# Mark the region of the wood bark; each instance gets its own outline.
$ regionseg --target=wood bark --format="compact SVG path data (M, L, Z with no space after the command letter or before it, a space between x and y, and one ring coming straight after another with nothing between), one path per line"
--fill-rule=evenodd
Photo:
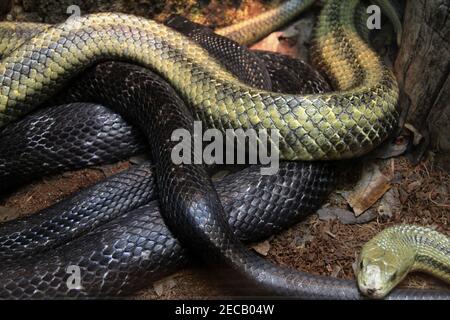
M423 134L432 149L450 155L450 0L408 0L406 7L403 26L403 38L401 48L395 64L395 71L401 88L403 92L403 97L400 104L405 116L406 122L411 124Z
M3 19L6 15L11 9L12 4L12 0L4 0L0 1L0 19Z

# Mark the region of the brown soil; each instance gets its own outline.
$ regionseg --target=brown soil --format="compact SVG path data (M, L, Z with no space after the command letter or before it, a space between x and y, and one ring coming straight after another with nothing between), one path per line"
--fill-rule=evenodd
M113 174L123 170L129 167L129 162L123 162L115 165L87 169L59 174L54 176L45 178L35 181L24 187L2 201L0 201L0 206L12 208L17 211L17 216L23 216L28 215L43 209L63 199L68 196L77 192Z

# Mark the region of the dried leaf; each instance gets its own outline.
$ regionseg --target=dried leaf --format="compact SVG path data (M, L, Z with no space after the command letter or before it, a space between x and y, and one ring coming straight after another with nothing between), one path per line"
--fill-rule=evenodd
M309 229L305 231L302 236L299 236L295 237L294 242L295 247L300 248L305 248L306 244L310 242L314 239L314 237L311 233Z
M20 212L17 210L16 209L2 206L0 206L0 222L4 222L18 218L20 216Z
M327 208L322 208L317 211L317 213L319 217L320 220L324 221L328 221L333 220L337 218L336 210L343 210L343 209L331 207L325 207Z
M267 256L269 251L270 251L271 247L271 246L268 240L265 241L260 243L259 243L253 246L252 245L252 249L263 256Z
M353 209L356 215L359 216L368 209L386 193L391 187L389 178L382 174L377 165L373 164L365 165L361 180L358 182L353 191L344 193L343 195L347 202Z
M377 209L379 215L383 218L388 219L393 218L394 214L398 214L400 213L402 208L402 204L400 200L400 194L398 190L399 189L394 188L386 192L386 193L381 200L379 205Z
M407 188L407 192L410 193L414 192L416 190L420 187L422 182L419 180L413 182L409 184L408 184Z
M354 213L348 210L343 209L334 207L329 207L327 208L323 208L318 211L319 219L326 221L332 220L338 218L341 223L346 224L362 224L367 223L375 219L377 215L373 211L369 210L357 217L356 217Z
M339 274L342 269L340 266L336 265L333 268L332 272L331 273L331 277L336 277L334 278L338 277Z
M176 286L176 282L174 278L172 277L168 277L157 281L153 284L153 288L158 296L161 296L166 292L172 289Z
M413 133L414 139L413 137L413 142L414 146L418 146L424 137L412 124L408 123L407 123L403 126L407 129Z
M407 200L409 196L408 192L406 191L402 188L400 188L399 191L399 199L402 205L403 204L407 201Z
M304 14L301 19L294 23L283 31L283 37L290 39L294 41L296 45L297 56L303 59L307 60L309 56L309 49L311 45L311 41L312 35L316 21L316 17L312 12Z
M263 50L281 53L290 56L305 59L309 58L309 52L310 42L316 19L315 14L306 14L299 20L290 25L285 29L279 32L274 32L250 48L252 49Z
M355 275L359 274L358 273L358 262L357 264L358 258L356 258L356 259L352 264L352 269Z
M283 32L274 32L262 40L251 47L251 49L256 50L263 50L267 51L276 52L287 55L292 56L297 56L295 45L292 41L288 39L283 37Z
M372 153L371 154L372 158L383 159L388 159L402 155L406 152L407 149L409 144L409 140L405 137L401 136L402 137L399 137L393 141L390 140L383 144Z

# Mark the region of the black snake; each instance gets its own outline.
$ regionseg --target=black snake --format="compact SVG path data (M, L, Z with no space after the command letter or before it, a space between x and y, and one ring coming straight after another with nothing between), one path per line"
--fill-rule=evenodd
M147 72L129 66L119 73L117 64L112 70L108 64L98 66L72 89L69 96L78 96L77 90L87 99L99 100L126 115L129 120L139 125L150 143L153 158L157 160L155 166L157 184L160 189L160 203L163 208L164 220L181 241L205 260L213 264L223 263L244 279L271 293L302 297L337 298L359 298L359 292L352 282L297 273L274 266L246 250L236 239L229 228L218 198L203 166L175 165L171 162L170 151L175 144L169 139L171 133L178 128L191 128L193 120L183 102L172 89L155 80L155 75L149 77ZM312 140L302 142L304 149L299 148L296 138L283 135L282 154L284 158L332 158L360 154L383 140L393 123L396 113L389 114L396 96L391 76L384 68L378 69L376 56L374 65L363 59L359 62L371 68L373 73L364 75L357 72L352 75L370 81L379 81L378 93L387 95L376 97L375 110L365 109L372 117L370 122L351 110L356 99L364 103L371 93L368 86L350 92L347 97L333 95L323 96L280 96L255 93L256 100L246 100L246 95L241 96L243 105L253 103L259 113L258 104L263 102L272 117L273 123L284 134L288 126L297 126L298 122L290 117L289 113L279 121L272 105L279 101L294 105L312 102L324 114L320 115L309 105L304 109L313 123L308 135ZM42 101L51 92L42 93L14 84L23 79L15 80L16 65L10 65L19 49L5 59L6 75L3 80L10 81L8 96L5 103L3 119L5 123L25 111L25 107L31 100ZM350 135L357 138L347 144L330 146L330 142L313 132L318 129L325 131L332 128L321 120L333 115L325 104L342 104L346 101L351 107L342 114L350 114L353 119L339 118L345 126L355 124L358 129ZM114 33L120 33L129 27L131 38L143 36L138 27L135 34L133 23L145 29L146 21L131 17L127 18L112 15L99 18L97 27L104 25L112 32L110 40L120 47L120 43L114 42ZM240 85L233 87L233 79L229 85L220 81L231 78L214 64L210 66L199 66L198 73L189 73L192 77L207 76L201 80L203 84L216 83L230 94L246 88ZM40 282L34 277L16 287L10 282L6 290L13 294L23 295L25 291L36 292L30 284L43 285L61 280L51 272L47 272L49 278L43 277L44 283ZM86 49L80 41L92 44L89 36L107 34L93 25L83 30L85 38L80 34L65 35L66 39L71 39ZM405 291L398 290L392 294L393 298L410 297L446 297L446 292ZM211 98L219 106L228 100L218 92L202 102L196 100L195 92L186 93L189 103L196 105L211 104ZM43 83L54 83L61 71L50 61L48 72L43 74ZM172 84L183 92L176 70L180 67L180 75L187 76L182 69L182 65L173 64L172 76L159 70L163 74L172 79ZM74 26L64 25L52 35L65 33L65 26L77 28L77 22L88 25L98 18L93 16L87 20L79 19ZM246 120L252 122L252 110L248 108L246 116L235 115L244 129ZM150 92L157 92L156 96L142 102L137 92ZM323 18L347 7L333 7L336 3L331 2ZM124 22L122 31L109 24L109 19L118 19ZM32 39L40 46L47 42L45 32ZM208 124L207 110L200 109L197 114ZM337 86L343 88L352 86L351 81L343 79ZM193 52L175 53L202 56L202 52L193 47ZM119 86L112 86L112 80L125 87L118 93ZM20 71L23 75L27 65L25 59ZM223 122L213 119L216 125L227 127ZM378 112L387 111L385 120ZM341 22L339 14L331 20ZM106 41L106 46L99 49L108 51L109 45ZM198 88L194 81L189 90ZM208 78L208 71L218 79ZM295 110L296 115L300 116L303 111ZM133 56L136 52L127 51L128 55ZM184 40L176 36L172 41ZM172 59L169 51L165 58ZM90 51L85 51L86 57L91 55ZM156 70L160 62L154 61ZM307 129L310 124L306 123L302 128ZM263 124L269 119L259 119ZM19 269L11 268L14 272L19 273ZM22 284L26 290L20 292ZM37 66L30 65L29 71ZM58 52L58 45L52 52ZM350 34L350 42L355 41ZM156 42L156 50L161 49ZM300 151L294 156L293 151ZM329 134L334 135L332 129ZM51 58L58 59L56 55Z

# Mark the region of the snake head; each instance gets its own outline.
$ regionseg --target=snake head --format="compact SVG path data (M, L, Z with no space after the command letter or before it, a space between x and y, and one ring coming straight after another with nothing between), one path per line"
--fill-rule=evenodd
M362 294L371 298L380 299L386 296L396 285L400 283L409 271L411 267L409 266L413 263L406 253L398 248L388 246L384 246L380 243L368 242L363 248L358 260L358 266L356 274L359 288Z

